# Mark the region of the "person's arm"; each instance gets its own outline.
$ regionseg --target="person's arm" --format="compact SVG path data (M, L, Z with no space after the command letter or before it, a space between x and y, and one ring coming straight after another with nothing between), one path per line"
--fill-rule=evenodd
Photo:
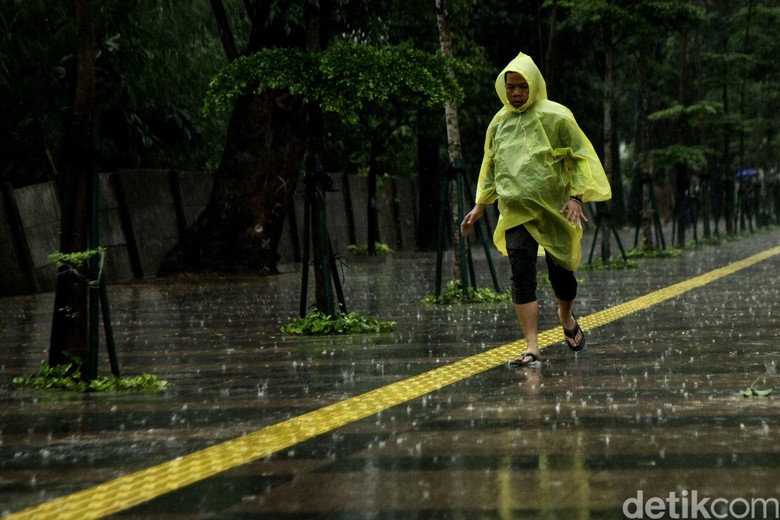
M483 156L478 177L475 199L475 203L485 206L493 203L497 198L494 173L494 167L493 156L495 152L494 148L494 136L496 128L494 123L495 120L490 124L486 133L485 143L483 149Z
M473 229L474 224L481 218L484 212L486 205L482 204L476 204L472 210L465 216L461 224L461 233L464 237L469 235Z
M492 158L493 137L495 130L494 121L489 125L484 146L483 157L477 184L477 190L475 198L475 205L471 211L466 215L461 223L461 234L466 237L471 233L474 225L482 216L486 207L497 200L497 196L494 177L494 166Z
M595 150L585 134L581 130L572 115L570 119L566 118L560 122L559 135L561 146L570 148L572 152L571 156L567 159L568 165L570 188L570 195L578 197L581 202L595 202L607 200L611 197L611 189L602 165Z

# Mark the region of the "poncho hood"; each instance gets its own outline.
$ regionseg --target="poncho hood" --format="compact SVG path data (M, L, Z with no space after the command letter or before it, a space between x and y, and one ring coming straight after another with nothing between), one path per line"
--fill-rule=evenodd
M540 71L534 62L531 57L521 52L503 69L496 79L495 86L497 94L505 108L514 111L524 111L540 101L547 100L547 91L545 81ZM505 75L509 72L516 72L522 75L528 83L529 87L529 97L527 102L518 109L514 108L508 100L505 85Z

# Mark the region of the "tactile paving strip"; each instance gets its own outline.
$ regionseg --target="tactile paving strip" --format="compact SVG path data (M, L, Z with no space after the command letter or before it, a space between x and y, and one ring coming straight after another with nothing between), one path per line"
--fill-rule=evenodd
M219 473L261 458L338 428L503 364L524 348L525 340L520 340L331 405L200 451L107 482L91 488L32 507L6 517L14 520L31 518L86 519L99 518L121 511ZM578 319L583 330L591 330L710 283L779 254L779 246L747 258L610 308ZM563 335L560 326L538 334L541 349L564 340Z

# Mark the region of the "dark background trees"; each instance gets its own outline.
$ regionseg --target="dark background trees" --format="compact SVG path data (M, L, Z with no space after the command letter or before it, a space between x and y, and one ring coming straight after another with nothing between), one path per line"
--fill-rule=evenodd
M93 2L97 52L96 57L96 80L95 121L97 166L102 169L149 167L213 170L219 157L225 129L225 121L201 115L201 108L209 77L225 64L210 8L205 1L109 1ZM0 109L3 116L0 126L1 179L16 186L57 178L64 150L64 122L72 105L76 74L76 33L72 0L21 2L2 0L0 10Z
M494 72L521 50L534 56L548 79L551 98L570 106L599 151L606 150L604 140L605 65L613 63L613 160L604 159L614 171L615 214L619 224L633 224L638 204L628 203L629 215L623 217L626 201L641 198L634 172L645 170L652 176L663 217L683 219L682 200L696 195L715 231L735 231L736 170L759 167L769 181L776 164L774 110L778 104L776 55L778 8L773 1L745 0L726 3L701 0L687 2L592 0L574 2L537 0L473 2L455 0L448 3L455 56L465 65L456 71L465 96L459 108L463 151L468 171L473 177L481 158L484 127L497 106L492 86ZM215 171L225 157L229 115L201 112L210 78L232 59L226 55L212 1L111 0L95 4L96 63L95 162L97 169L166 167ZM0 90L2 182L18 186L61 177L67 145L64 133L75 90L76 33L72 2L65 0L20 2L2 0L0 55ZM408 45L433 53L439 48L433 2L398 2L393 0L306 2L246 2L225 0L225 20L238 55L277 45L305 47L308 5L320 5L316 27L321 44L338 37L378 45ZM396 101L382 114L369 119L385 124L386 141L370 149L359 135L333 118L323 120L327 141L322 153L325 170L366 174L371 163L380 174L413 176L419 180L422 205L436 205L437 174L447 163L444 127L440 109L416 110ZM420 229L420 248L432 248L434 229ZM698 10L702 16L683 19L668 9ZM649 148L643 156L640 135L645 124ZM637 76L639 63L646 63L646 77ZM670 23L658 23L665 12L671 16ZM646 97L647 114L638 108ZM607 41L614 46L609 62ZM626 200L619 198L625 184Z
M622 179L628 187L634 162L638 159L636 49L637 27L644 19L649 63L650 113L678 105L680 88L685 86L688 107L707 101L711 109L686 120L689 144L705 149L706 165L693 172L694 180L719 169L715 212L730 209L718 195L731 189L723 169L736 170L738 165L724 165L734 159L772 169L774 162L774 123L771 114L778 97L771 80L779 73L771 58L777 45L777 7L774 2L747 0L735 2L629 2L598 0L559 2L495 0L475 3L455 0L448 3L455 56L468 66L457 71L466 97L459 108L465 159L472 176L480 160L484 126L496 108L491 79L496 71L520 50L533 55L548 79L551 97L571 107L598 150L603 150L604 16L583 24L582 9L610 11L612 24L628 34L612 33L616 44L614 77L615 133ZM210 1L196 0L173 2L158 0L108 1L95 6L97 93L96 101L97 167L103 169L141 167L216 170L223 152L228 115L202 113L205 92L212 74L228 63ZM19 2L2 0L0 55L0 111L2 115L2 180L17 186L57 177L64 151L63 128L75 84L75 27L70 0ZM372 44L407 44L434 53L438 46L433 4L374 0L370 2L319 2L330 8L320 33L358 38ZM376 156L377 167L384 173L419 177L421 168L432 172L446 160L440 110L429 110L402 117L403 104L392 108L400 116L390 123L389 141ZM255 29L242 1L227 0L224 5L237 48L246 53L268 44L273 34L303 32L305 2L248 2L268 15ZM371 150L333 120L325 122L329 140L323 157L327 171L367 172ZM645 16L670 3L699 8L705 17L684 27L659 26ZM662 208L670 214L673 204L666 185L672 168L666 153L653 169ZM665 148L671 122L655 120L651 125L653 149ZM677 71L682 63L689 72L682 85ZM679 54L684 29L687 33L684 61Z

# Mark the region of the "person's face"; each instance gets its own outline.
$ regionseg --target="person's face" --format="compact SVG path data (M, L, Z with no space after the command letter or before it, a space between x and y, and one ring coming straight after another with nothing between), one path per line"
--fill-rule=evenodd
M515 108L520 108L528 101L529 95L529 85L523 76L515 71L507 73L505 82L507 98L511 105Z

